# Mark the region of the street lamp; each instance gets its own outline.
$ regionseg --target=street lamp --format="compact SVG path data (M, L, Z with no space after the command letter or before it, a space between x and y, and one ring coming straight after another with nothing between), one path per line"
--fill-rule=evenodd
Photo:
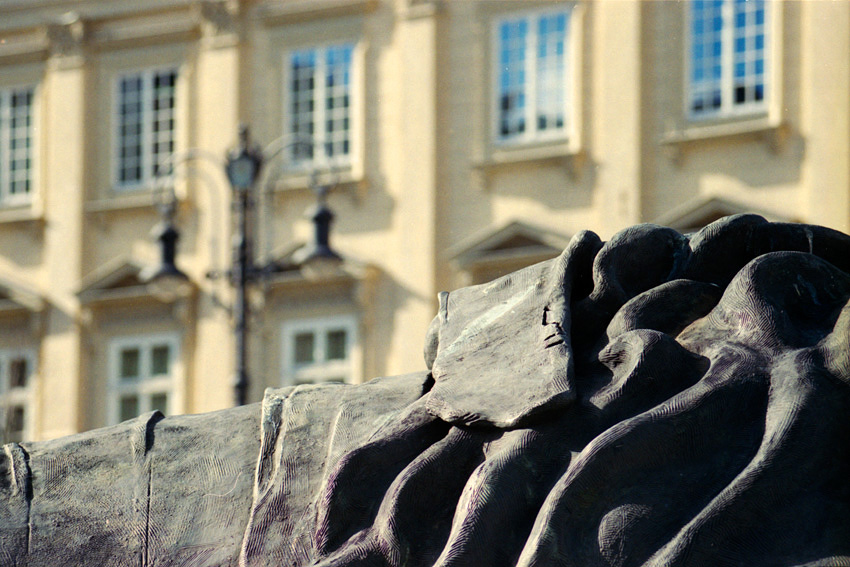
M248 369L248 342L251 305L248 300L248 286L271 273L270 266L256 266L252 249L254 192L266 158L258 145L252 144L248 127L244 124L239 126L239 144L227 154L224 170L233 192L236 226L233 242L232 266L228 273L230 281L236 292L233 307L235 354L234 401L236 405L245 405L250 381ZM317 203L312 209L310 217L314 224L314 241L299 250L293 258L306 278L315 279L329 276L336 272L343 259L330 248L329 235L333 214L327 206L326 197L329 186L316 187ZM161 245L161 265L148 280L155 294L161 297L178 295L174 288L189 284L189 278L175 265L176 245L179 235L174 223L174 201L159 207L162 219L156 233ZM307 143L302 140L295 143Z
M244 194L252 189L258 177L264 161L261 149L257 146L252 147L250 143L250 133L247 125L241 124L239 128L239 145L228 153L225 169L228 179L235 192Z
M250 209L253 204L252 193L263 163L263 157L260 148L251 146L248 126L243 124L239 131L239 145L228 154L225 170L234 193L236 203L238 231L234 238L234 247L233 268L231 272L231 282L236 290L234 306L236 369L234 381L235 402L237 406L245 404L249 382L247 362L247 344L249 324L248 282L254 279L255 273L249 228Z

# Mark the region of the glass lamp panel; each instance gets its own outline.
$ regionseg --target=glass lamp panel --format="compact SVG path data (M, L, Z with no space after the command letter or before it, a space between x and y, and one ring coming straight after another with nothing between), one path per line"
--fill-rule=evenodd
M227 172L230 183L234 188L242 190L250 188L253 184L256 172L256 165L253 159L246 154L242 154L230 162L228 164Z

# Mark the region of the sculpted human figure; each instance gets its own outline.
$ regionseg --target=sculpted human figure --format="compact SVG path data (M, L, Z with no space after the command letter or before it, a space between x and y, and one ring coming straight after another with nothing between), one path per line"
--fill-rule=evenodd
M576 235L561 256L489 283L440 295L440 310L426 337L426 371L355 386L317 385L267 391L262 404L202 415L164 418L155 412L122 424L54 441L5 445L0 456L0 565L387 566L699 566L850 566L850 237L822 227L771 223L751 214L722 219L692 236L654 225L633 226L604 243L590 231Z

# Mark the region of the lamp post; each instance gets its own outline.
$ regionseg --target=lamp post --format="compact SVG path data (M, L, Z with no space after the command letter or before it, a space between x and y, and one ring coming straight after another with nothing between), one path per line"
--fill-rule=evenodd
M249 328L249 305L247 295L248 284L254 277L255 273L249 228L249 218L253 204L253 189L263 164L263 156L260 148L251 146L248 127L241 124L239 134L239 145L228 154L225 170L234 193L237 218L237 232L234 236L233 251L233 267L231 273L231 282L236 291L234 306L236 370L234 380L234 401L237 406L245 404L249 382L247 362L247 344Z
M268 157L258 145L252 144L248 127L244 124L240 126L238 145L227 154L224 169L233 194L233 206L236 216L236 231L233 236L232 265L228 272L230 283L235 289L233 308L235 357L234 400L236 405L245 405L250 381L248 366L248 344L251 306L248 300L248 286L268 275L270 266L257 266L254 261L253 242L255 189L265 162L287 146L282 146ZM314 241L298 251L293 258L306 278L315 279L326 276L338 267L343 259L329 246L329 233L333 215L326 203L327 186L316 188L317 202L310 217L314 224ZM163 296L174 295L173 289L179 284L188 285L189 279L175 264L176 248L179 233L174 224L174 202L160 206L161 222L156 236L160 242L161 265L148 280L157 295ZM307 143L302 140L297 144Z

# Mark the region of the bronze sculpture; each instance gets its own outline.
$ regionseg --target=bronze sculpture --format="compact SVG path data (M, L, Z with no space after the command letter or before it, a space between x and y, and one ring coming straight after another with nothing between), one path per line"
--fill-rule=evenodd
M753 214L725 218L688 237L653 224L629 228L605 243L589 231L577 235L560 257L484 285L440 295L440 311L425 340L428 371L354 386L320 385L268 391L262 404L196 416L163 417L156 412L120 425L55 441L6 445L0 457L0 565L397 566L823 566L850 564L850 237L822 227L769 223Z

